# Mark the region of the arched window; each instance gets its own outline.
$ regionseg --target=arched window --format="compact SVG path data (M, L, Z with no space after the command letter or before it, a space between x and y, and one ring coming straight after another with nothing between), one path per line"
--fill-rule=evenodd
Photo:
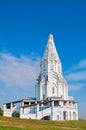
M58 71L60 74L60 66L58 66Z
M53 69L53 61L51 59L50 64L50 69Z
M52 89L52 93L54 94L54 86Z
M43 94L43 101L45 98L45 94Z

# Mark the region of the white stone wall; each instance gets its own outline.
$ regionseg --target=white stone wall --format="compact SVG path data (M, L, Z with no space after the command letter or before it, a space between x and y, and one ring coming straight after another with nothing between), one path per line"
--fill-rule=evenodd
M6 104L3 105L3 116L10 117L12 117L13 112L17 109L16 108L15 106L14 108L12 102L11 105L10 109L8 109L6 108Z
M47 116L50 116L50 120L78 120L78 115L77 108L76 104L74 107L73 105L69 106L69 104L66 104L66 106L63 105L61 100L60 105L62 106L54 106L54 102L52 100L52 106L51 107L47 107L43 109L43 107L40 111L39 108L39 103L36 107L35 105L36 110L35 108L36 111L31 114L32 113L28 113L30 112L30 108L21 108L20 113L21 113L20 116L21 114L20 118L36 119L40 119L39 120ZM65 112L65 116L64 118L64 114Z
M36 119L36 113L34 113L35 109L35 106L33 111L32 109L32 113L31 111L30 113L31 109L30 107L25 107L27 108L20 108L20 118L31 119Z

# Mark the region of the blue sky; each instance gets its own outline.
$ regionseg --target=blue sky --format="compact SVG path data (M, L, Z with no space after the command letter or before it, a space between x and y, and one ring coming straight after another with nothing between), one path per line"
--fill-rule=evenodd
M40 61L43 55L47 42L48 34L53 32L55 44L60 58L62 63L64 76L67 80L69 85L69 94L75 97L76 101L78 101L79 111L79 116L82 118L86 118L86 90L86 0L59 0L61 1L55 0L19 0L4 0L0 2L0 107L5 102L19 99L35 95L35 81L38 75L39 71L39 67Z

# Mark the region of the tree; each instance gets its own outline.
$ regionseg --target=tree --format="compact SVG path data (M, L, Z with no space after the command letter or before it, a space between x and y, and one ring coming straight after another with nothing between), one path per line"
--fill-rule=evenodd
M0 107L0 116L3 116L3 111Z
M12 117L20 118L18 117L20 117L20 113L18 111L14 111L12 115Z

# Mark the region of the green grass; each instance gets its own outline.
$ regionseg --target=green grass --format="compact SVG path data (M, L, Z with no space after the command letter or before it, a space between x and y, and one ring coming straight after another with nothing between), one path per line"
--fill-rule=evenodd
M81 120L77 121L53 121L37 120L32 120L24 119L14 118L4 117L0 117L0 130L86 130L86 121L83 120L79 121Z

